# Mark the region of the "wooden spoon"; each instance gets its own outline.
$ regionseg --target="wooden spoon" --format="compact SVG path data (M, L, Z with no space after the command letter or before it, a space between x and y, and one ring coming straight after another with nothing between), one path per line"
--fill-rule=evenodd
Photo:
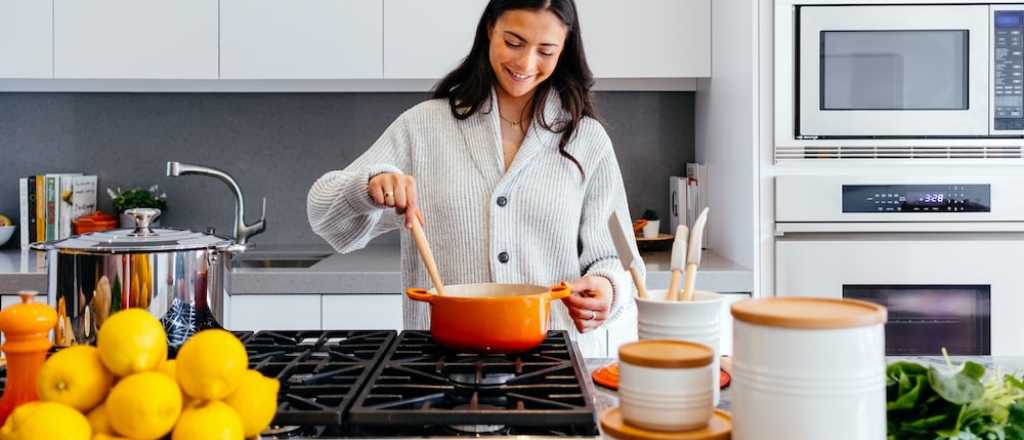
M427 270L435 289L437 295L444 296L444 287L427 239L420 223L418 219L414 217L411 222L411 232L421 258Z
M707 220L708 207L705 207L698 217L690 231L687 255L687 264L685 270L685 275L684 290L682 296L682 301L688 301L692 300L697 272L701 257L703 236L704 231Z
M679 297L679 288L681 275L686 265L686 253L688 248L689 230L685 224L678 225L672 249L671 260L671 276L669 289L666 296L666 301L678 301Z

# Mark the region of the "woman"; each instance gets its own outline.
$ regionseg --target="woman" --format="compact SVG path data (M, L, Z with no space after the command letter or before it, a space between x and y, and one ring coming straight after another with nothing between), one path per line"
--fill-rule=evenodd
M492 282L550 285L567 280L575 294L554 305L551 328L568 329L585 355L604 355L605 339L594 329L632 309L633 285L618 260L606 223L615 209L622 218L629 218L622 179L609 137L596 119L589 90L593 81L585 59L575 5L572 0L490 0L480 20L471 51L462 64L438 83L433 99L419 104L403 113L368 151L342 171L330 171L315 182L308 196L308 217L314 231L343 253L363 248L372 238L418 219L423 224L445 284ZM421 287L431 285L410 237L402 234L403 285ZM403 299L405 329L429 329L429 306Z

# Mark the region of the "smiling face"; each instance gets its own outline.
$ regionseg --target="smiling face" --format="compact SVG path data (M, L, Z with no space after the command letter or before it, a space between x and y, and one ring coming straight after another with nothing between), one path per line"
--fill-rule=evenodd
M490 32L489 60L502 92L514 98L526 96L533 92L539 84L551 76L555 69L563 49L568 29L558 16L549 10L510 10L503 13L496 21Z

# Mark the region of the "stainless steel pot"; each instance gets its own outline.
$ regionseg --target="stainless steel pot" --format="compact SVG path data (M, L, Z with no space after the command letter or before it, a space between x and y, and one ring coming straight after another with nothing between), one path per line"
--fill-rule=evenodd
M131 307L144 308L160 319L168 335L170 347L176 348L195 332L208 328L219 328L224 321L225 301L230 289L230 272L234 255L245 250L245 245L221 236L171 228L152 229L149 224L160 215L160 210L140 208L126 211L135 220L136 228L91 233L51 242L32 244L33 249L47 252L50 281L47 286L50 304L57 306L58 320L54 339L57 346L94 342L98 328L114 312Z

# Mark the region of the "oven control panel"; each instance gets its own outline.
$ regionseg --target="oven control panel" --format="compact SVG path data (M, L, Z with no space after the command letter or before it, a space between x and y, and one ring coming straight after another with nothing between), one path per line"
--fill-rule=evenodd
M1024 10L1000 10L995 12L994 19L993 80L994 130L1024 130L1024 29Z
M973 212L991 212L991 184L969 184L917 185L909 184L907 185L842 185L842 213L950 213Z

